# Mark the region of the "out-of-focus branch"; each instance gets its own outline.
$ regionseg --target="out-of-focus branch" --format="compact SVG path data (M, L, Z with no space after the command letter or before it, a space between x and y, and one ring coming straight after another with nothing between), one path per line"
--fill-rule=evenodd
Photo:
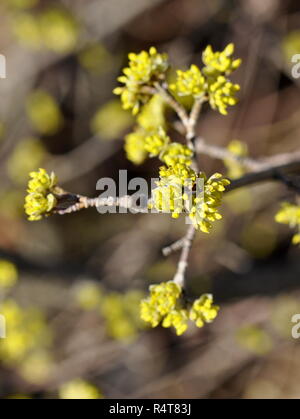
M230 159L238 162L246 168L253 170L257 170L262 165L257 161L247 157L239 157L225 148L207 143L203 138L197 137L195 141L195 150L197 154L204 154L214 158L222 160L226 159Z
M232 181L230 185L227 187L226 192L229 192L235 189L242 187L251 185L259 182L271 180L270 181L278 180L283 181L281 174L292 173L300 172L300 158L295 160L291 155L291 161L285 163L285 164L269 166L262 166L262 170L256 171L245 175L238 179ZM289 186L293 186L290 183ZM293 154L296 155L297 153Z
M251 171L257 171L275 166L276 165L280 166L281 165L289 164L294 161L295 162L300 161L300 150L295 152L279 154L261 159L255 159L247 157L240 157L223 147L218 146L207 143L203 138L197 137L195 141L195 149L196 153L208 155L209 156L220 160L229 159L240 162L239 163L243 166Z
M68 153L61 156L55 157L48 162L47 167L55 172L62 182L67 182L84 175L100 165L118 151L118 143L114 141L104 142L96 135L85 141L80 145Z

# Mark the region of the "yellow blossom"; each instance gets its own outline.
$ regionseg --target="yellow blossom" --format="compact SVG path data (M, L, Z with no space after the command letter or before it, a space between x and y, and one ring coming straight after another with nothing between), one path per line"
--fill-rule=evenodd
M188 326L188 311L185 309L176 309L178 310L173 310L167 314L164 318L162 322L162 326L167 328L172 326L175 328L176 332L177 335L181 335L187 330Z
M149 154L150 152L150 157L157 156L163 153L167 146L170 142L170 138L162 127L159 127L159 128L156 132L151 135L147 136L145 140L145 149Z
M218 76L217 79L210 83L208 89L209 102L212 108L213 109L217 109L222 115L227 115L227 107L235 105L238 101L235 95L240 90L240 86L238 84L234 84L228 80L223 76Z
M159 211L171 213L173 218L178 218L179 214L184 213L188 214L196 229L199 229L205 233L209 233L213 222L222 218L218 210L221 203L225 187L231 183L220 174L216 173L207 179L204 173L196 173L191 167L178 163L171 167L160 167L160 179L157 183L157 187L152 190L152 200L151 205Z
M55 195L53 194L55 187L57 183L57 179L53 172L49 175L45 169L39 169L39 172L31 172L30 175L31 179L28 184L27 195L25 199L25 211L30 221L40 220L43 215L49 215L55 206L57 201Z
M185 145L176 142L172 142L172 143L168 145L162 153L160 159L168 166L175 166L178 164L191 165L193 153L191 149Z
M192 96L195 98L199 98L205 95L206 89L206 81L202 74L200 69L195 65L191 65L190 69L185 71L177 70L177 75L176 82L170 85L170 89L180 96Z
M219 308L212 304L213 300L211 294L205 294L196 300L194 302L191 307L182 294L182 287L172 281L150 286L150 296L147 298L141 301L141 309L140 314L142 319L153 327L157 327L160 323L164 328L174 327L178 336L182 334L188 329L188 319L194 321L197 327L202 327L206 323L213 321L217 314Z
M210 45L207 46L202 55L202 59L205 66L203 69L204 75L211 77L216 77L221 74L229 75L230 74L239 67L241 63L241 59L233 59L232 56L234 52L234 45L235 44L231 43L226 46L224 50L220 52L214 52Z
M213 321L217 315L219 307L213 304L213 298L211 294L203 294L199 299L195 300L193 304L189 314L189 318L194 321L197 327L203 327L204 323L209 323Z
M114 93L121 96L121 99L124 109L131 109L133 114L136 115L139 111L141 105L146 103L150 98L149 92L145 91L145 87L151 87L157 81L164 78L164 75L168 67L167 54L159 54L153 46L148 52L144 51L138 54L132 53L128 54L129 62L129 67L126 67L123 71L124 75L119 77L117 80L124 84L124 87L118 87L114 89Z

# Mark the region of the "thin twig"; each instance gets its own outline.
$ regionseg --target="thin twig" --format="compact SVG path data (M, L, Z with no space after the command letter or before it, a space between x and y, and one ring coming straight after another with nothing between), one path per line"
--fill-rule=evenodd
M261 167L261 163L253 159L246 157L240 157L226 149L226 148L210 144L208 144L202 137L197 137L195 141L195 150L197 154L204 154L217 159L223 160L227 159L239 162L242 166L251 170L256 170Z
M264 169L278 165L283 165L292 161L296 161L300 160L300 151L297 151L289 153L285 153L272 156L257 160L252 158L246 157L241 157L231 152L226 148L215 145L209 144L201 137L197 137L195 141L195 149L196 153L204 154L214 158L222 160L229 159L239 162L243 166L248 169L252 171L256 171Z
M278 177L278 173L295 173L300 171L300 159L296 160L292 160L284 164L272 166L270 166L261 170L249 173L237 179L232 181L230 185L228 185L225 192L229 192L235 189L253 184L258 182L270 180L270 181L283 180Z
M176 113L187 130L187 128L189 123L189 119L187 114L185 110L173 97L168 91L166 87L161 85L157 83L156 82L155 87L157 91L165 101Z
M195 147L194 143L195 135L195 130L199 115L201 111L202 105L207 99L205 97L195 100L190 113L189 119L186 136L187 141L190 148L195 152Z
M90 198L83 196L77 195L78 202L64 209L60 209L59 204L57 208L54 212L60 215L63 215L79 211L85 209L94 207L98 208L105 207L117 207L127 209L135 213L144 213L148 211L147 207L141 207L134 205L133 201L131 196L127 195L120 197L112 197L99 198L101 197L94 198ZM64 195L62 195L60 200L64 200Z
M166 257L173 253L174 252L178 251L178 250L182 249L183 246L185 241L185 237L184 237L177 240L170 245L163 248L162 251L163 255Z
M184 286L185 276L186 271L188 264L188 260L190 251L195 235L195 229L193 225L190 225L187 231L187 233L184 239L181 253L176 273L173 279L174 282L182 287Z

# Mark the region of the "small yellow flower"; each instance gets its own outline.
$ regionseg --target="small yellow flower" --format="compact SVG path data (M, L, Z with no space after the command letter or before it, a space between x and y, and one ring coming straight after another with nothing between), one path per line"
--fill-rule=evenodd
M218 313L219 307L213 304L213 298L211 294L203 294L199 299L195 300L193 304L189 314L189 318L194 321L197 327L203 327L205 323L209 323L214 320Z
M223 76L218 76L217 79L210 83L208 88L209 102L212 108L213 109L217 109L222 115L227 115L227 107L235 105L238 101L235 95L240 90L240 86L238 84L234 84L228 80Z
M175 328L176 332L177 335L181 335L187 330L188 326L188 311L185 309L179 309L175 310L170 311L164 318L162 322L162 326L166 328L168 328L172 326Z
M164 152L164 151L170 142L171 140L162 127L159 127L159 128L156 132L151 135L147 136L145 140L145 150L149 153L151 158L152 157L157 156Z
M222 52L214 52L211 46L207 46L202 55L202 59L205 66L203 69L203 71L206 76L215 77L219 76L221 74L229 75L241 65L241 59L233 59L232 56L234 52L234 44L230 43L225 48Z

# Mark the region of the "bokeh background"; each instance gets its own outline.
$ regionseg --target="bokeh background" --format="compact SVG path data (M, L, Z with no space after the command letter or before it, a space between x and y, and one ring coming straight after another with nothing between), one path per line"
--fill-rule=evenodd
M175 67L185 68L191 63L200 64L202 50L209 44L221 51L230 41L236 45L236 56L243 58L243 64L232 78L241 85L240 103L225 117L205 107L196 131L212 144L226 146L234 138L246 143L251 157L261 157L299 149L300 127L300 79L291 78L291 56L300 52L300 9L298 0L35 0L0 0L0 51L7 58L7 78L0 81L0 297L0 313L7 317L7 339L0 339L0 397L61 398L90 396L112 398L300 398L300 345L291 335L291 315L300 313L299 284L300 274L299 249L290 243L292 230L273 221L281 201L294 199L294 192L275 182L267 182L227 194L223 207L224 220L216 224L212 235L198 234L192 250L188 272L190 291L196 295L205 291L212 291L221 310L214 323L201 329L192 328L179 338L169 329L145 329L138 316L138 302L150 284L171 279L177 269L178 253L164 259L161 249L185 234L184 220L172 220L169 216L120 214L100 215L94 209L64 216L54 216L39 222L28 222L22 209L29 171L42 167L55 171L66 190L96 197L96 181L105 176L118 180L118 170L127 169L130 177L156 177L159 164L153 160L136 167L125 158L122 139L132 128L132 117L123 110L112 92L129 52L156 46L159 51L166 51ZM206 173L228 170L223 163L202 155L199 161Z

